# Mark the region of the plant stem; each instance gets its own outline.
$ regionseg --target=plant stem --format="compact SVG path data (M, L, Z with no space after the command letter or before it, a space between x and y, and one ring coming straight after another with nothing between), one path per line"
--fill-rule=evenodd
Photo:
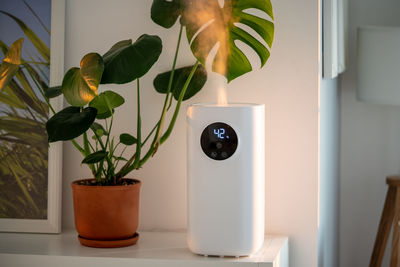
M180 108L184 96L188 86L199 64L199 61L197 60L190 73L188 79L187 79L181 92L178 99L174 113L169 126L167 130L161 138L160 141L161 144L165 142L167 140L171 133L175 124Z
M158 127L159 123L159 120L145 139L142 144L143 147L145 144L156 129Z
M92 151L96 151L93 146L90 142L90 140L88 140L88 144ZM85 131L85 133L86 133L86 132Z
M128 168L133 166L134 165L130 166L131 162L132 163L136 156L136 152L126 163L120 170L120 171L116 174L117 178L122 177L122 175L125 171ZM159 121L158 121L151 131L147 136L144 141L143 140L142 146L142 148L151 136L158 126L159 125ZM120 156L120 157L122 156L124 151L125 151L126 147L123 150L123 151Z
M177 117L178 116L181 104L182 101L188 86L196 70L199 63L199 61L197 60L190 73L183 87L178 99L173 116L167 130L160 139L160 144L164 143L170 135L175 124ZM145 156L140 162L139 168L140 167L155 153L155 147L151 147Z
M137 79L137 136L136 153L136 157L133 165L135 169L136 168L140 165L139 164L141 151L141 122L140 103L140 88L139 79Z
M91 145L88 139L86 131L84 134L83 132L83 141L84 149L83 147L84 153L84 157L88 156L91 152L89 146L90 145L91 147ZM90 170L91 170L93 175L95 176L96 172L95 166L92 164L87 165L89 166Z
M121 143L119 142L114 146L113 147L110 143L110 152L112 156L113 156L118 147Z
M83 140L84 146L85 156L89 155L90 153L90 152L89 146L88 141L89 143L86 131L84 134L83 132Z
M148 140L156 128L157 130L155 136L151 145L148 151L142 160L139 154L139 157L136 152L121 169L116 175L118 179L123 177L133 170L139 168L154 154L157 149L157 147L161 140L160 135L163 127L163 122L165 119L166 113L169 109L171 105L172 99L172 94L170 98L170 96L176 64L179 51L183 28L181 25L180 29L174 58L171 72L166 95L160 119L149 134L144 141L140 146L143 146ZM188 86L193 76L198 64L198 60L192 70L189 76L187 81L184 86L181 93L182 97L180 101L181 102ZM179 113L180 103L176 108L174 114L173 123L174 125L177 115L175 113ZM165 137L165 133L161 138L164 137L164 142L168 137L172 130L170 125L168 128L169 133L167 137ZM131 163L135 157L135 162L139 162L138 166Z
M100 146L101 146L102 150L106 151L106 147L98 135L97 135L96 131L95 131L92 129L93 132L99 142ZM108 157L107 155L106 160L108 165L108 169L110 170L112 166L112 163ZM107 180L107 176L108 176L106 172L104 172L105 176L106 181Z
M173 94L171 94L170 97L168 106L167 110L169 110L172 104Z
M152 146L156 145L158 147L160 134L162 132L163 128L164 121L165 119L168 102L169 95L171 91L176 64L177 59L180 45L183 27L181 24L175 54L174 58L171 72L168 85L165 99L161 115L160 122L158 126L157 130Z
M171 133L177 118L180 108L182 102L186 91L191 80L199 64L199 60L198 62L197 60L191 71L188 78L185 83L183 88L179 96L174 113L169 126L167 130L161 138L160 141L161 144L165 142L168 137L169 137Z
M83 156L85 156L85 152L83 148L74 140L71 140L72 144L79 150L77 151L80 151Z
M110 135L113 123L113 113L114 113L109 102L107 98L105 98L106 103L108 108L111 113L111 117L109 129L108 127L107 131L108 133L105 145L105 147L107 147L109 142Z
M108 151L106 149L109 143L110 139L111 131L113 124L113 113L114 113L109 102L107 98L105 98L105 101L109 110L111 113L111 118L109 127L107 130L108 133L104 147L102 147L104 151ZM107 164L108 162L107 174L105 175L106 181L107 182L108 182L107 177L111 177L114 176L113 166L112 161L112 159L110 159L110 154L109 154L106 156ZM116 182L114 178L114 183L116 183ZM111 153L110 151L108 152Z
M124 155L123 154L128 146L125 146L119 156L119 158L120 158ZM120 161L120 160L121 159L117 159L115 163L115 167L116 169L118 165Z
M176 105L174 113L169 126L167 130L161 138L160 141L161 144L165 142L170 135L171 133L177 118L178 114L179 114L180 106L188 86L196 70L199 63L197 60L191 71L183 87L178 99L177 105ZM139 168L155 153L156 149L156 147L152 145L149 149L145 156L140 160L139 165L139 166L135 168L134 165L126 164L117 175L122 177L126 175L133 170Z

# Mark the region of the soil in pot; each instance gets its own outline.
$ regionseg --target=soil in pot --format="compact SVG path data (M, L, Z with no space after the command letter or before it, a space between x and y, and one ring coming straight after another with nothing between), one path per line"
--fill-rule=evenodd
M138 225L139 197L141 181L133 179L124 179L122 185L102 186L97 186L94 179L75 180L72 184L74 208L75 224L79 236L78 238L82 245L97 247L118 247L131 245L135 244L139 236L136 232Z

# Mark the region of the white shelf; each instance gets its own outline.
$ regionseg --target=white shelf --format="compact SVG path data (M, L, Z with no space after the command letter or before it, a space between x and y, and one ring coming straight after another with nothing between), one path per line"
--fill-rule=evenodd
M171 266L176 267L205 267L209 266L218 267L227 267L231 266L240 267L254 266L265 267L288 267L288 237L267 235L262 249L254 255L247 257L233 258L206 257L193 254L188 249L186 243L186 233L178 232L140 232L140 238L136 245L123 248L103 249L84 247L79 244L76 233L71 231L59 235L45 234L34 234L0 233L0 266L11 267L36 267L55 266L59 267L82 266L89 267L93 266L100 267L130 267L134 266L143 267Z

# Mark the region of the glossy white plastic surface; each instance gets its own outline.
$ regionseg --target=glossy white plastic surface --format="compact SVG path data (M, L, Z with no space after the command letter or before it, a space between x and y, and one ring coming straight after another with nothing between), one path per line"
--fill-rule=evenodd
M188 246L192 252L204 255L233 256L241 256L253 254L260 248L264 240L265 170L265 153L264 149L265 135L264 119L265 115L264 105L250 104L231 104L224 106L209 104L197 104L189 107L187 111L187 125L188 157L187 161L188 195ZM222 122L231 126L235 131L238 137L238 145L234 154L226 160L214 160L208 157L203 151L200 144L200 137L204 129L213 122Z

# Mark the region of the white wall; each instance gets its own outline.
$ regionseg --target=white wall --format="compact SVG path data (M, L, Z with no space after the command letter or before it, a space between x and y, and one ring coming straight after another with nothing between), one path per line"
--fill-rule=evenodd
M387 107L357 102L355 96L355 81L356 27L364 25L383 25L400 26L400 18L398 14L400 7L400 2L396 0L351 0L349 4L349 39L350 45L348 70L343 76L341 82L341 136L340 209L340 267L362 267L368 265L372 250L387 188L385 182L385 176L393 174L398 174L400 170L400 107ZM388 266L387 262L382 266Z
M285 234L290 237L290 256L291 266L300 267L312 267L317 265L318 173L318 1L312 0L295 1L277 1L273 1L276 21L276 34L271 58L263 70L253 72L232 82L229 86L228 95L230 101L266 103L266 191L266 228L267 232ZM157 120L163 97L154 92L151 83L155 74L169 68L177 36L177 28L167 31L151 22L149 15L151 1L133 0L100 1L92 0L67 0L67 8L65 65L66 69L78 65L80 58L89 51L105 52L115 41L130 38L134 39L144 32L160 35L164 41L164 52L159 61L142 82L143 120L147 130ZM172 136L159 150L155 157L138 172L131 175L143 181L140 216L140 229L177 229L186 227L185 128L184 112L181 112ZM64 148L64 170L63 223L64 228L73 228L73 218L70 182L78 178L89 177L90 173L84 166L80 166L81 158L70 143L65 143ZM114 89L126 97L128 104L118 110L115 133L135 130L135 86L131 84L119 87L107 86L108 89ZM215 101L215 92L211 82L203 91L190 102ZM180 57L180 62L193 63L193 58L184 44L184 51Z

